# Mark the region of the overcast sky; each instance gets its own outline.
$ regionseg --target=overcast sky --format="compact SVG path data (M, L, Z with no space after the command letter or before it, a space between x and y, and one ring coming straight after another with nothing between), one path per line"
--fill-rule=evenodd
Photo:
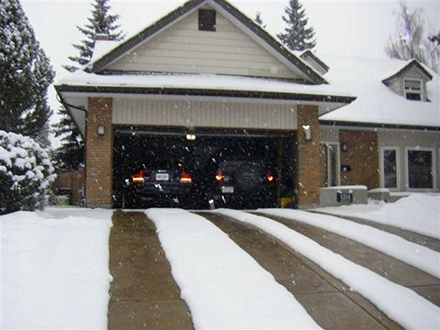
M395 30L396 15L399 8L399 0L380 1L358 0L344 1L332 1L302 0L309 22L315 28L317 43L316 51L327 54L344 55L367 57L384 57L384 47L389 37ZM58 75L65 72L60 65L69 64L67 57L78 54L71 44L79 43L83 36L74 26L85 26L90 15L92 0L78 0L74 1L62 0L43 1L39 0L21 0L22 6L30 21L42 46L51 60ZM111 0L112 13L119 14L121 27L129 35L133 35L186 1L154 1L150 0L124 1ZM267 29L271 34L276 34L284 29L284 23L281 18L289 0L280 1L232 0L230 2L248 16L254 18L257 11L261 12L263 20L267 25ZM426 0L424 1L407 1L410 7L423 7L427 30L439 32L440 28L440 0ZM55 98L55 94L52 88L50 98L53 109L58 108Z

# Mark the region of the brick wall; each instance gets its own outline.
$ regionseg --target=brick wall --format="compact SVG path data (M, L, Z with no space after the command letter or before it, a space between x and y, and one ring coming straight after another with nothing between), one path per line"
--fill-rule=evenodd
M349 150L345 151L341 151L341 166L350 166L351 170L350 172L341 172L341 185L350 185L354 184L359 185L366 185L370 189L379 187L379 163L378 140L378 136L376 132L366 131L360 131L340 130L339 136L341 148L344 142Z
M300 207L319 205L320 168L319 145L319 129L318 106L304 105L298 105L298 128L297 137L295 145L296 173L295 178L296 176L295 188L297 192L297 200L299 208ZM304 132L303 125L310 125L312 132L312 141L306 141Z
M112 194L113 158L112 151L113 143L112 112L113 102L112 98L89 98L88 103L86 147L86 202L88 207L102 207L107 208L111 207L112 201ZM104 125L105 129L105 133L102 137L98 135L98 125Z
M80 206L81 198L79 191L83 188L84 184L84 171L82 170L78 170L61 173L57 173L57 178L52 188L61 189L70 189L69 204L72 205Z

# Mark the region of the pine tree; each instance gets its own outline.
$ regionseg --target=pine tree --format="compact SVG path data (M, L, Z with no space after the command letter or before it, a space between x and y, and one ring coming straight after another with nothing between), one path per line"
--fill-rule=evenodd
M255 22L259 24L261 27L266 28L266 24L264 24L264 23L261 16L261 12L257 12L255 18Z
M73 63L73 65L66 65L62 67L71 72L78 70L77 64L81 67L89 63L92 56L95 44L95 39L97 34L107 34L110 40L122 40L124 36L123 32L119 31L120 26L115 23L119 19L119 15L110 15L109 13L110 9L109 0L95 0L91 14L93 16L88 18L89 23L82 27L77 26L77 29L87 38L81 41L81 44L72 45L79 51L79 56L72 56L68 57Z
M18 0L1 0L0 5L0 114L1 121L0 128L6 131L20 133L34 138L45 146L49 145L47 125L52 112L47 102L47 90L54 77L54 72L47 57L37 41L33 30Z
M395 35L391 36L385 48L385 51L389 57L405 60L415 59L431 68L436 72L440 72L440 48L438 43L435 35L430 38L425 31L425 22L422 9L418 8L411 10L405 2L400 3L400 11L397 18L397 25Z
M296 51L302 51L316 47L316 40L314 39L315 33L313 27L307 27L308 23L308 19L306 16L305 12L298 0L290 0L288 5L285 9L285 15L282 17L287 26L284 33L277 34L277 36L289 49Z
M97 34L107 34L110 40L122 40L124 36L119 30L120 26L116 24L119 15L109 15L110 7L107 0L95 0L91 14L93 14L88 19L89 23L83 27L76 26L85 37L80 44L73 45L79 52L79 56L72 56L68 57L73 64L64 66L66 70L73 72L88 64L92 56L95 44L95 39ZM61 121L53 126L56 137L61 137L61 147L56 150L54 156L57 168L64 169L79 169L84 162L84 143L81 134L65 108L61 107L57 112L61 117Z

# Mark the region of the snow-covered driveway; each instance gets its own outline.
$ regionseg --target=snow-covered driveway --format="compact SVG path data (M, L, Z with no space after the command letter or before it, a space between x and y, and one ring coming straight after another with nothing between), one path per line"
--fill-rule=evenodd
M294 210L260 210L260 215L231 210L195 213L177 209L150 209L143 212L118 212L114 214L109 246L112 211L53 208L43 212L20 212L0 217L2 244L2 308L1 323L4 328L89 329L110 329L154 327L187 329L280 328L390 328L397 323L406 328L440 328L440 306L439 253L371 227L367 228L350 221ZM111 273L114 277L111 287L112 295L107 315L110 288L109 259Z

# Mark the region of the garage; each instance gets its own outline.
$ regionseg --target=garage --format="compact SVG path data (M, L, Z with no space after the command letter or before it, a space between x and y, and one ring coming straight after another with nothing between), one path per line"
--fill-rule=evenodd
M293 147L296 134L292 131L269 131L259 130L194 128L190 130L182 128L148 128L119 125L114 128L113 167L113 177L114 207L141 208L156 206L167 207L178 207L190 209L205 209L217 207L251 208L262 207L275 207L284 198L291 198L294 190L294 156ZM178 182L185 172L185 182ZM161 180L156 180L157 175L161 175ZM148 183L150 188L142 190Z

